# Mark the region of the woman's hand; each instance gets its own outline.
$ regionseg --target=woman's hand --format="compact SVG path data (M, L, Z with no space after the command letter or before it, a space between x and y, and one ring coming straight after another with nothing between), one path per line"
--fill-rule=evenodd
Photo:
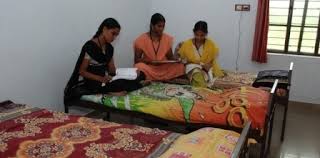
M206 72L210 72L209 71L212 66L211 63L206 63L208 64L203 64L202 67Z
M112 79L112 77L110 76L105 76L103 77L102 77L99 79L101 83L107 83L111 81Z

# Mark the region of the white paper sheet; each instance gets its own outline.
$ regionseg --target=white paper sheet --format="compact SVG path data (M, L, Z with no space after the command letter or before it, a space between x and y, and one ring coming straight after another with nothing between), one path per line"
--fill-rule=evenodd
M111 82L112 81L119 79L135 80L137 77L137 68L117 68L116 71L116 75L112 78Z

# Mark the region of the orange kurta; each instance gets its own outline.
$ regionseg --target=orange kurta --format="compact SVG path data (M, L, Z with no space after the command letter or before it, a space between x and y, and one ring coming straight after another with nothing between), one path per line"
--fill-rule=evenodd
M150 37L148 33L144 33L137 38L134 43L134 47L143 51L143 59L146 61L163 61L168 60L166 56L167 53L171 53L169 51L172 47L173 42L173 38L170 36L164 33L163 34L161 38L160 42L153 42ZM147 80L167 80L180 76L184 74L184 65L179 63L162 64L156 65L151 65L144 63L136 63L135 66L137 68L141 71L145 73ZM158 48L158 51L155 50L155 48Z

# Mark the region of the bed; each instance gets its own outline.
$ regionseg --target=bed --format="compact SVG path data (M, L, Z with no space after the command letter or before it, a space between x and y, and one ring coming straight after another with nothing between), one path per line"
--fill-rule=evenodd
M121 124L83 117L71 115L59 112L54 112L7 101L0 103L0 158L12 157L27 158L27 157L40 158L86 157L103 158L108 157L127 158L129 155L133 158L140 158L144 157L151 158L157 157L164 158L190 158L188 157L206 158L210 157L215 158L231 157L233 158L244 157L247 150L247 140L251 122L247 123L241 134L233 131L224 130L216 128L203 128L188 134L182 134L161 130L132 125Z
M270 92L257 88L247 86L224 90L218 89L214 90L205 88L197 88L186 85L179 85L163 83L154 83L149 86L139 90L132 92L125 96L91 95L85 95L79 100L65 104L66 108L73 105L86 107L113 113L119 113L142 119L165 123L169 126L176 124L181 124L191 131L204 127L217 127L225 129L229 129L240 132L248 121L252 122L250 138L251 136L261 143L261 150L267 152L270 145L269 135L271 139L272 132L273 116L275 108L274 103L274 94L278 81L277 79Z
M267 112L269 97L269 92L261 89L246 86L230 89L217 89L213 90L205 88L198 88L187 85L182 85L170 84L158 82L155 82L150 85L129 93L125 96L113 96L100 94L92 95L83 95L80 100L96 103L109 108L113 108L121 110L138 112L153 115L153 116L172 121L188 123L198 123L218 125L227 125L233 127L243 127L246 122L252 119L252 128L257 129L263 129L265 116ZM235 116L240 115L241 119Z
M290 92L290 88L292 84L292 76L294 63L291 62L288 70L267 70L261 71L256 74L253 73L241 72L225 71L225 76L221 78L216 78L211 86L212 89L219 88L232 88L244 86L263 87L267 87L272 88L275 79L279 79L278 88L276 100L276 104L281 105L285 108L282 121L283 121L282 125L281 136L281 141L283 141L285 132L286 122L288 107ZM166 82L170 83L185 84L190 84L186 77L186 76L180 78L169 81Z

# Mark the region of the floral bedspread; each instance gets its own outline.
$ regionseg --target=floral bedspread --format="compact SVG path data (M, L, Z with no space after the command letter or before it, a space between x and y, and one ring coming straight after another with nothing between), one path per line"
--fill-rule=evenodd
M238 133L230 131L212 128L204 128L186 135L160 130L131 125L120 124L82 117L70 115L58 112L52 112L47 110L12 104L0 110L0 149L0 157L3 158L63 158L71 157L78 158L82 157L95 158L145 158L157 158L155 157L167 158L227 158L231 156L233 150L239 137Z
M167 146L181 134L173 133L157 129L146 128L138 126L120 124L82 117L69 115L58 112L51 112L47 110L39 109L28 109L21 115L15 118L5 119L9 117L2 117L0 124L0 158L10 157L25 158L30 157L39 158L86 157L92 158L107 157L114 157L127 158L129 154L131 158L135 158L146 157L153 154L156 151Z

